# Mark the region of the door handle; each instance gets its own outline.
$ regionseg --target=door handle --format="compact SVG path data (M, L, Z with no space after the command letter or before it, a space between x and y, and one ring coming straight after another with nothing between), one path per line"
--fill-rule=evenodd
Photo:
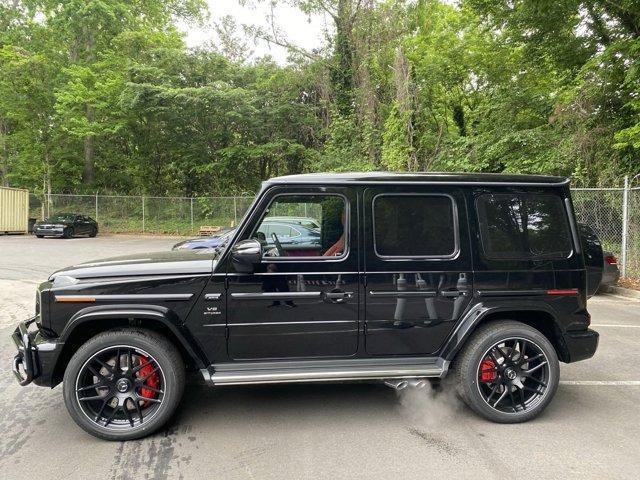
M464 296L468 293L461 291L443 291L439 293L444 297L457 297Z
M324 298L329 301L335 303L341 303L353 297L353 292L336 291L324 292Z
M353 292L327 292L326 294L325 292L325 297L329 299L333 299L352 298L353 296Z

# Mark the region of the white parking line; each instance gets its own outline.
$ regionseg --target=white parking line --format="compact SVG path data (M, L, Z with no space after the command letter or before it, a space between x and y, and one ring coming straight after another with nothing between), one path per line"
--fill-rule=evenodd
M612 324L592 324L591 327L596 327L594 328L603 327L608 327L627 328L640 328L640 325L632 325Z
M632 380L606 381L581 380L561 380L559 383L563 385L593 386L640 386L640 381Z

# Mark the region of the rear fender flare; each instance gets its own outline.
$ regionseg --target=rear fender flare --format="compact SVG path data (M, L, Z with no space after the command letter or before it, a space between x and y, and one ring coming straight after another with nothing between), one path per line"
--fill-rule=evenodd
M476 329L488 316L496 313L523 312L538 312L549 314L554 320L555 325L562 331L556 319L557 317L555 310L545 303L537 302L506 302L502 301L499 306L488 303L479 303L473 306L464 316L450 335L442 351L441 357L449 362L453 360L456 355L464 345ZM512 320L519 320L515 314Z

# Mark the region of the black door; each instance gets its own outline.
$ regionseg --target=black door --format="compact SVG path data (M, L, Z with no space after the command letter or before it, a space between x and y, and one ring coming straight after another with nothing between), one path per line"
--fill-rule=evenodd
M357 250L351 247L357 244L357 197L347 188L301 188L297 190L274 188L267 193L238 239L257 238L263 245L263 260L251 274L236 272L229 261L227 298L228 356L233 359L265 359L339 357L354 355L357 351L359 326L358 263ZM307 228L301 232L301 221Z
M431 354L438 350L470 302L472 287L471 263L464 198L460 192L440 187L408 187L368 188L364 193L365 253L365 285L366 351L374 355L414 354L418 355Z
M89 222L87 218L81 215L76 215L74 223L74 233L80 235L89 234Z

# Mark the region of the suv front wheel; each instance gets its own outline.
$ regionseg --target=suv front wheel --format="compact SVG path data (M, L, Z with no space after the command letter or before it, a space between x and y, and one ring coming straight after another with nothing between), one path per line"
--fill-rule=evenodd
M559 365L557 355L554 348L546 337L539 331L525 324L514 321L496 321L480 327L473 335L456 359L454 369L459 393L468 406L485 418L498 423L517 423L527 421L541 413L551 401L557 390L559 379Z
M72 357L65 371L63 388L65 404L71 416L78 425L90 434L103 439L120 441L140 438L150 434L162 427L175 411L183 393L185 381L185 370L182 358L174 345L161 335L145 329L118 329L99 334L87 341Z

